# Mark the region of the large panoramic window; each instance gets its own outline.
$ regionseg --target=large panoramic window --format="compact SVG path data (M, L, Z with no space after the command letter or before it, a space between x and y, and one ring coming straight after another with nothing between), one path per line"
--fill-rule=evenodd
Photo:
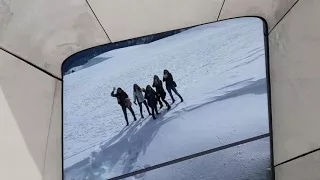
M270 111L267 58L265 43L266 24L261 19L253 17L243 17L176 30L99 46L77 53L66 60L63 65L63 171L65 180L104 180L108 179L175 180L271 180L273 176L270 128L271 120Z

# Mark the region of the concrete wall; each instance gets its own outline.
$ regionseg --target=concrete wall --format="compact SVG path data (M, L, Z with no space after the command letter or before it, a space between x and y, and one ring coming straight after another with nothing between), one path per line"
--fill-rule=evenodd
M108 43L109 40L87 4L85 0L24 0L20 1L12 0L0 0L0 47L3 47L27 59L34 64L57 76L60 76L60 67L62 62L69 56L83 49L102 44Z
M0 46L24 58L29 62L55 76L60 77L60 67L63 60L70 55L80 50L98 45L117 41L154 33L242 15L256 15L264 17L269 23L269 34L274 140L274 155L276 167L276 179L283 180L319 179L320 174L319 167L320 160L318 151L308 155L286 162L291 159L320 147L320 123L317 111L320 104L320 82L318 70L319 64L320 26L316 19L320 14L320 2L316 0L195 0L161 0L151 3L146 0L119 1L101 0L89 0L88 4L83 0L54 1L46 0L34 0L22 1L0 0ZM0 145L0 165L1 179L19 180L24 179L30 179L59 180L61 175L61 81L47 74L0 49ZM95 17L88 5L92 7L99 21Z
M269 31L273 29L274 27L284 15L297 1L298 0L226 0L221 12L219 19L220 20L240 16L258 16L263 17L265 18L267 22L269 27Z
M1 179L26 179L41 180L43 175L43 170L45 162L48 138L51 121L54 95L56 87L56 80L22 61L1 50L0 51L0 137L0 144L1 142L0 155L1 160L0 163ZM58 117L53 121L61 121ZM58 131L58 128L53 131Z
M223 0L201 0L201 2L194 0L159 0L155 1L145 0L116 0L118 1L110 0L88 0L89 3L109 35L111 41L113 42L156 33L195 25L208 22L216 21L223 2Z
M320 73L318 67L320 67L320 63L319 59L320 55L320 43L319 38L320 24L316 23L320 14L320 1L316 0L300 0L269 35L270 49L272 91L273 99L273 107L274 119L273 123L274 137L275 163L278 164L292 158L320 147L320 132L319 130L320 124L318 107L320 107L320 95L317 93L320 92Z

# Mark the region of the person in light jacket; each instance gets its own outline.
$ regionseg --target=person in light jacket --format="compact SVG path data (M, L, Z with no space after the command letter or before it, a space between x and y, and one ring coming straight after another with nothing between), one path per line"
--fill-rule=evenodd
M138 102L138 103L140 110L141 117L144 118L142 108L142 104L144 104L149 114L150 115L151 115L148 105L146 101L142 92L142 89L136 84L134 84L133 87L133 92L134 102L133 100L134 104L138 105L136 103L137 100Z
M182 97L178 92L176 88L177 85L176 84L171 73L167 70L165 68L163 75L163 82L166 82L166 88L172 100L172 104L173 102L174 104L175 100L172 94L172 91L174 91L174 92L180 99L182 103L184 101Z
M128 127L129 124L127 115L127 111L126 109L128 108L132 114L133 118L134 116L134 121L136 121L137 120L135 116L135 114L132 108L130 100L128 97L128 96L121 88L117 88L117 93L116 91L116 95L114 92L116 89L114 86L112 93L111 91L111 96L114 97L116 97L118 101L118 103L121 107L124 114L125 119Z
M160 105L160 110L163 106L163 105L161 101L161 100L166 104L168 111L171 107L167 101L165 100L166 94L166 93L163 87L162 82L157 75L154 75L154 78L152 87L155 87L156 88L156 92L158 96L158 101Z
M155 91L154 91L150 85L147 85L146 89L143 89L144 92L145 90L145 99L147 99L149 107L150 107L152 111L152 115L153 119L156 119L155 115L155 111L157 115L159 114L157 108L157 95Z

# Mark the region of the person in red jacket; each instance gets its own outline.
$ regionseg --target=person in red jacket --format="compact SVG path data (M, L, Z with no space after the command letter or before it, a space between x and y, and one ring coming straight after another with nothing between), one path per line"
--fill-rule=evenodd
M112 93L111 91L111 96L114 97L116 97L118 101L118 103L121 107L124 114L125 119L127 124L126 126L130 125L129 124L128 118L127 115L127 111L126 109L128 108L132 114L133 118L134 116L134 121L136 121L137 120L134 112L132 108L132 105L129 98L128 99L128 95L120 88L117 89L116 94L115 93L116 88L114 86Z

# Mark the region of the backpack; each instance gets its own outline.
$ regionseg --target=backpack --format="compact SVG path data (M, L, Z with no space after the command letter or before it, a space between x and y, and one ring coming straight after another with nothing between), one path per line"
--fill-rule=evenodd
M132 104L129 98L126 98L125 101L125 106L127 107L131 107L132 105Z
M173 86L176 87L177 87L177 85L175 81L173 81Z

